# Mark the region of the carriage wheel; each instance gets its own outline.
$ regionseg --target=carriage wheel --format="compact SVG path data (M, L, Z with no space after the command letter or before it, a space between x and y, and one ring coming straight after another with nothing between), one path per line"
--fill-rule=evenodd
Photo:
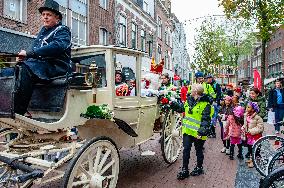
M117 183L119 171L119 154L115 144L112 140L106 137L99 137L90 140L84 144L76 154L70 163L64 176L63 181L64 188L77 188L81 187L86 188L115 188Z
M268 174L268 167L270 162L275 154L284 149L284 139L280 137L273 135L269 135L271 136L266 136L261 138L257 141L256 142L253 147L252 159L255 167L258 172L263 176L267 176Z
M181 131L182 125L182 114L169 110L171 111L166 112L165 117L163 123L162 135L161 140L161 148L163 157L166 163L171 164L175 162L177 160L182 148L182 135Z
M284 166L284 150L279 151L276 155L275 154L269 163L268 168L268 174L275 170Z
M276 170L275 170L269 174L269 175L265 177L260 186L260 188L280 188L284 187L284 168L282 168L284 167L280 168Z

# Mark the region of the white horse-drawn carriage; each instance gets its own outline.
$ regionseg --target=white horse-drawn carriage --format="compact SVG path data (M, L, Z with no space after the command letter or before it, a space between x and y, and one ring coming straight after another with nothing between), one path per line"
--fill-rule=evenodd
M129 49L107 46L91 46L72 49L72 61L76 63L77 73L54 79L51 83L42 85L37 84L28 108L33 117L27 117L14 113L13 94L18 81L16 76L0 77L0 124L1 128L0 135L0 187L29 187L34 184L43 184L63 178L62 187L89 187L93 188L110 187L116 187L119 171L119 148L129 148L141 145L154 135L153 129L155 120L161 115L156 116L158 107L157 102L157 97L149 97L141 96L141 64L144 53ZM169 109L163 113L163 119L161 135L161 148L165 162L170 164L176 161L180 153L182 145L181 128L181 115ZM131 82L132 86L128 96L117 96L115 80L115 73L118 62L127 69L126 73L131 72L132 78ZM111 118L90 118L80 115L93 105L98 105L107 104L112 113Z

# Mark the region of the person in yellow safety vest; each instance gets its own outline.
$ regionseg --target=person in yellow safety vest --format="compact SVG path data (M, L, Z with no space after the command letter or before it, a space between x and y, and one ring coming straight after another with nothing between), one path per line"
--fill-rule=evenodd
M214 100L216 100L216 94L212 86L210 86L212 85L205 82L204 81L204 73L199 71L196 74L195 72L196 83L198 84L202 84L204 88L204 94L206 94L210 96L210 103L213 103ZM188 88L188 92L190 95L191 91L191 86L189 86Z
M177 179L182 180L189 177L189 175L196 176L200 175L204 173L203 168L203 162L204 158L203 149L204 144L207 138L207 134L209 133L211 120L214 113L214 109L210 102L209 96L204 94L204 89L203 85L199 84L193 84L191 87L191 95L188 95L187 99L185 103L182 107L177 103L170 104L175 108L177 112L185 112L185 116L182 122L183 146L184 147L183 154L183 166L181 171L177 175ZM191 147L193 143L195 147L197 159L197 165L191 173L189 173L188 167L190 155ZM175 106L181 107L179 108Z

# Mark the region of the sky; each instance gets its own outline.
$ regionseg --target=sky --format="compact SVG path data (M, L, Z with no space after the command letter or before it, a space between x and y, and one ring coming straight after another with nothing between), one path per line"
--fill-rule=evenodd
M193 49L194 49L192 45L194 41L194 35L196 34L194 29L199 27L203 19L194 19L197 18L213 15L223 15L223 9L220 7L218 7L218 0L172 0L172 13L174 13L181 22L185 23L184 27L187 35L187 47L189 50L190 57L191 56L193 55ZM191 20L191 22L186 21L184 20Z

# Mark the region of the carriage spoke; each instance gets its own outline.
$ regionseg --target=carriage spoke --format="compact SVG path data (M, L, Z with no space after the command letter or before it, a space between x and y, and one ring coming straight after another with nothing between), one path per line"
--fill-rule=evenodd
M90 180L91 176L88 171L87 171L81 166L78 167L78 168L81 172L87 176L87 178L89 178Z
M107 159L111 152L111 151L112 150L106 149L106 151L98 167L97 172L100 172Z
M115 160L113 160L106 165L105 166L102 170L101 169L100 175L104 174L104 172L110 168L115 162Z
M75 187L81 185L85 185L90 183L90 180L84 180L82 181L77 181L72 183L72 187Z
M96 156L94 166L94 171L92 171L96 173L98 171L97 168L98 167L102 152L102 148L100 147L99 146L96 154Z
M94 171L94 167L93 164L94 166L94 161L92 156L91 155L90 153L88 156L89 172L91 174L95 173L94 172L93 169Z
M165 138L165 143L167 143L172 137L172 135L168 135L166 139Z

